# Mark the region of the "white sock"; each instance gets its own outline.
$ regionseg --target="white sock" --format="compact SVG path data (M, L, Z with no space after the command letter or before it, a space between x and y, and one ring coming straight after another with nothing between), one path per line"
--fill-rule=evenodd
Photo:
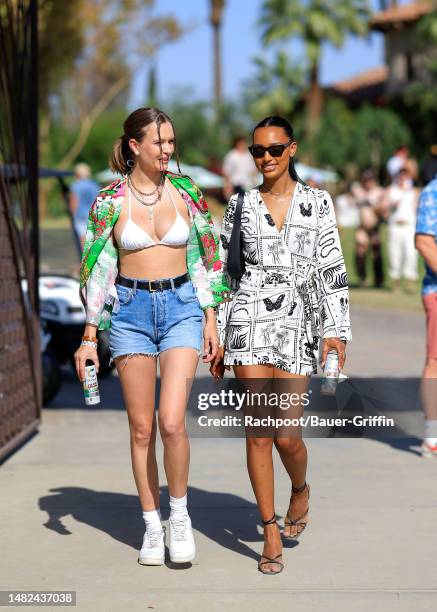
M151 511L142 511L142 515L146 525L146 531L152 532L157 531L162 531L161 516L160 509L156 509Z
M425 419L425 441L429 446L433 446L437 445L437 420L432 419Z
M187 508L187 493L185 496L178 498L172 497L170 494L170 518L176 518L176 517L180 518L188 515Z

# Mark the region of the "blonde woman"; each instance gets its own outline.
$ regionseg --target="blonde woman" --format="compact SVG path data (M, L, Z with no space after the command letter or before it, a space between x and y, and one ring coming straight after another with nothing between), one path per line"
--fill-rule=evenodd
M165 536L159 508L158 468L155 453L156 432L158 425L164 448L164 465L170 496L169 541L170 561L178 563L192 562L196 553L190 518L187 511L187 485L189 465L189 443L185 427L187 381L194 377L202 347L205 353L203 360L208 363L215 357L218 344L214 307L220 302L227 287L222 284L221 263L218 256L218 243L204 197L188 177L168 173L167 166L173 152L177 154L174 128L169 117L157 108L142 108L133 112L124 123L124 133L114 146L111 167L124 177L102 190L91 208L81 270L81 284L87 315L84 337L75 355L78 377L83 380L86 360L90 359L98 365L96 331L110 327L110 349L120 377L129 422L132 466L146 527L138 561L146 566L164 564ZM161 390L157 423L154 407L158 359L160 364Z

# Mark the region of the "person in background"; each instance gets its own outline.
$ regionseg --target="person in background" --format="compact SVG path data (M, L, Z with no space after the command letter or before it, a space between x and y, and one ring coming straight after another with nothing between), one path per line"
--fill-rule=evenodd
M225 155L223 162L222 170L224 178L224 197L228 200L233 194L243 192L252 188L257 180L257 171L251 155L247 147L247 143L245 138L241 136L234 137L232 149Z
M359 278L360 286L365 286L366 280L366 263L367 255L370 245L373 260L374 282L375 287L380 288L384 281L381 248L380 230L381 218L381 206L384 196L384 190L379 184L372 169L367 169L362 173L361 183L352 184L351 192L358 210L359 218L359 226L355 235L355 262L357 273Z
M424 163L422 169L422 178L425 184L426 184L432 181L437 173L437 143L430 146L429 154Z
M396 149L392 157L387 162L386 168L392 182L395 182L397 176L402 168L407 168L411 177L411 181L416 181L418 177L418 167L417 162L414 158L410 157L410 153L408 147L403 145Z
M395 183L388 188L383 205L387 217L388 227L389 274L392 281L392 287L396 289L400 287L401 278L404 278L404 287L407 292L415 292L415 283L418 277L417 264L417 252L414 246L414 239L418 198L418 192L413 183L409 168L402 168L396 177Z
M407 171L409 176L410 185L412 186L418 181L419 175L419 170L418 163L416 159L412 157L408 157L404 165L404 167Z
M356 228L359 224L359 211L354 197L351 190L351 186L343 183L340 187L340 193L335 198L335 210L339 231L341 232L342 228L348 227L352 227Z
M306 180L306 184L313 189L323 189L323 186L317 176L311 176Z
M89 210L91 205L94 201L99 193L100 187L91 177L91 169L86 163L78 163L75 167L75 179L70 188L70 209L73 216L74 228L80 240L82 251L84 246Z
M422 293L423 304L426 315L426 359L422 379L421 392L425 415L425 433L422 445L422 455L426 457L437 456L437 405L435 387L437 376L437 243L437 171L433 179L424 189L420 195L415 232L415 245L425 262L426 273L423 280Z
M395 150L392 156L388 159L386 167L391 180L393 180L400 170L404 166L409 154L409 150L406 146L402 145Z

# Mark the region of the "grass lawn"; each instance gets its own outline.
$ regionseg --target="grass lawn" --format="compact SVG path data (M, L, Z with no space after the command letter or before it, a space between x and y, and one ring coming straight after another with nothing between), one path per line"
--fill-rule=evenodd
M40 230L61 229L68 229L71 227L70 218L66 215L61 216L53 217L46 217L40 220Z

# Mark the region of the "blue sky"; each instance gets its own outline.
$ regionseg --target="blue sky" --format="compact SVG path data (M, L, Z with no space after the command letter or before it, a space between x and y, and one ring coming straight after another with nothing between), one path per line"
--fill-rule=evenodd
M178 41L163 48L159 53L157 63L158 89L158 98L162 101L168 100L185 86L192 90L194 98L207 100L211 99L213 90L212 49L212 32L209 23L209 0L156 0L156 14L173 14L181 23L191 27L190 31ZM226 0L222 32L223 80L225 98L238 99L242 81L252 75L254 71L251 58L262 53L267 54L260 44L260 33L256 26L263 0ZM378 33L372 33L367 40L349 36L342 48L338 50L330 45L325 45L321 65L321 80L323 85L332 83L383 63L383 36ZM144 81L143 75L139 75L133 86L132 99L132 106L143 103ZM303 55L303 47L296 42L286 46L296 61ZM370 0L373 11L378 9L377 0Z

